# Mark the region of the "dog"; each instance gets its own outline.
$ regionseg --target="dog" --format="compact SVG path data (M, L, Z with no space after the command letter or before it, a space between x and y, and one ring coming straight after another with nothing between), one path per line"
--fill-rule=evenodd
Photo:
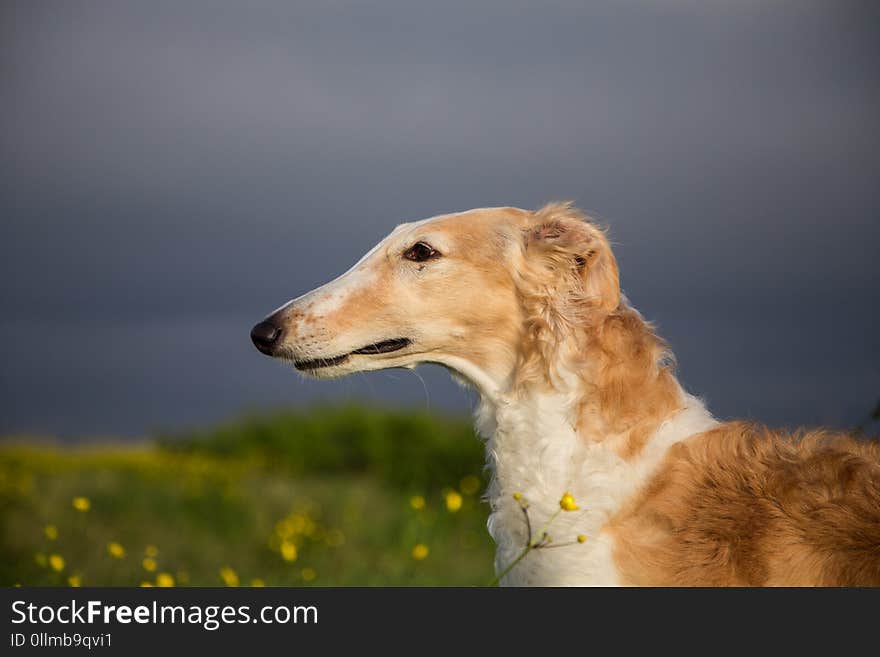
M254 327L250 337L262 353L291 362L298 370L318 378L424 363L440 364L480 393L475 425L484 442L491 481L486 494L491 510L487 526L497 545L495 567L503 585L770 586L835 586L880 585L880 444L825 430L782 433L745 422L720 422L676 380L672 355L653 329L621 294L617 264L605 232L570 203L552 203L536 211L505 207L477 209L399 225L350 270L329 283L282 306ZM534 549L509 570L531 537L531 525L540 526L552 517L551 538L560 544L576 536L580 539L557 549ZM558 513L564 493L577 511Z

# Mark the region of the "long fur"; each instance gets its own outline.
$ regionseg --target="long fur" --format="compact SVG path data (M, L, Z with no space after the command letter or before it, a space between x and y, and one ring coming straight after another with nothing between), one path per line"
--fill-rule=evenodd
M584 534L586 541L563 548L531 551L501 582L512 585L880 585L880 446L826 431L788 434L744 423L718 423L699 400L680 388L669 348L620 292L617 264L604 231L569 203L554 203L534 212L511 208L487 208L401 225L344 276L282 307L269 318L285 331L277 355L290 359L327 358L334 365L311 373L324 377L432 361L444 365L481 392L476 425L486 444L487 466L491 473L489 531L497 542L496 569L503 570L522 550L528 529L515 493L528 500L532 524L541 525L555 513L562 493L572 493L582 510L561 514L552 525L553 536L562 540ZM333 358L371 343L399 336L411 339L409 348L385 355ZM417 266L400 255L419 240L433 244L443 256Z

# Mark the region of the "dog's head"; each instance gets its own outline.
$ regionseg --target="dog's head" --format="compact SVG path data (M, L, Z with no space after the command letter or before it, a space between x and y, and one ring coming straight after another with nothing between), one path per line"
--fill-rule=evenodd
M345 274L319 288L287 303L254 327L250 337L262 353L292 361L298 370L320 377L334 377L360 371L412 366L426 361L441 364L457 372L482 389L500 390L529 350L540 352L559 345L573 329L615 309L619 301L617 268L605 235L568 204L552 204L536 212L507 207L472 210L400 225Z

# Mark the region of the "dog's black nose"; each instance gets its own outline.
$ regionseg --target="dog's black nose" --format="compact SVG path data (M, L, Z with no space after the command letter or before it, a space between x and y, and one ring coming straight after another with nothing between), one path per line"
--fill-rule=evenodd
M279 344L283 329L273 322L264 320L254 326L251 331L250 335L253 342L257 349L264 354L269 355L274 355L275 348Z

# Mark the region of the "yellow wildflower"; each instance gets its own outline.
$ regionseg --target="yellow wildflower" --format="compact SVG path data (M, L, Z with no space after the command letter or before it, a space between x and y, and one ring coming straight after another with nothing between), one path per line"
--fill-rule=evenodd
M282 557L285 561L292 562L296 560L298 555L298 552L295 544L289 541L283 540L280 546L280 552Z
M154 587L154 583L147 581L142 581L139 586L142 587L146 588L150 587Z
M414 546L411 553L412 558L418 561L424 560L429 554L429 549L427 545L420 543Z
M124 559L126 552L123 546L119 543L114 541L107 544L107 550L109 555L114 558L119 559Z
M157 567L156 561L151 557L147 557L143 559L142 564L145 571L151 572L155 571Z
M445 497L445 501L447 509L451 512L456 512L460 510L462 506L463 500L462 496L458 492L453 490L448 492Z
M522 501L523 498L522 497L521 493L517 492L516 491L513 495L513 499L514 499L517 501Z
M265 581L259 578L253 578L250 583L251 587L265 587Z
M80 587L82 583L82 578L78 575L72 575L68 577L68 583L70 587Z
M44 532L45 536L50 540L56 540L58 537L58 530L56 526L52 524L45 525Z
M82 512L87 512L91 507L91 503L89 498L83 496L79 496L72 499L72 505L75 510Z
M467 475L460 480L460 487L463 493L470 495L477 493L480 487L480 479L474 475Z
M57 572L61 572L65 566L65 561L63 557L57 554L51 554L48 559L49 566Z
M295 527L298 532L310 537L312 537L316 534L317 527L316 523L309 517L305 515L294 515L292 518Z
M158 554L158 548L153 545L147 545L145 548L145 555L148 557L155 558Z
M410 507L414 510L420 510L424 508L426 504L425 498L420 495L416 495L411 497L409 501Z
M302 568L301 575L304 581L308 582L312 581L316 578L317 574L315 570L310 567Z
M290 537L297 531L293 521L289 519L284 519L277 522L275 528L276 532L280 537L285 539Z
M561 509L565 511L575 511L579 509L576 503L574 497L570 493L566 492L560 500L559 504Z
M239 586L239 578L235 570L227 566L225 566L220 569L219 573L221 578L224 582L226 586L231 587L235 587Z
M577 542L580 543L584 543L586 540L586 536L582 534L581 534L577 536Z
M159 587L173 587L175 582L173 577L171 574L164 572L159 572L156 578L156 585Z

